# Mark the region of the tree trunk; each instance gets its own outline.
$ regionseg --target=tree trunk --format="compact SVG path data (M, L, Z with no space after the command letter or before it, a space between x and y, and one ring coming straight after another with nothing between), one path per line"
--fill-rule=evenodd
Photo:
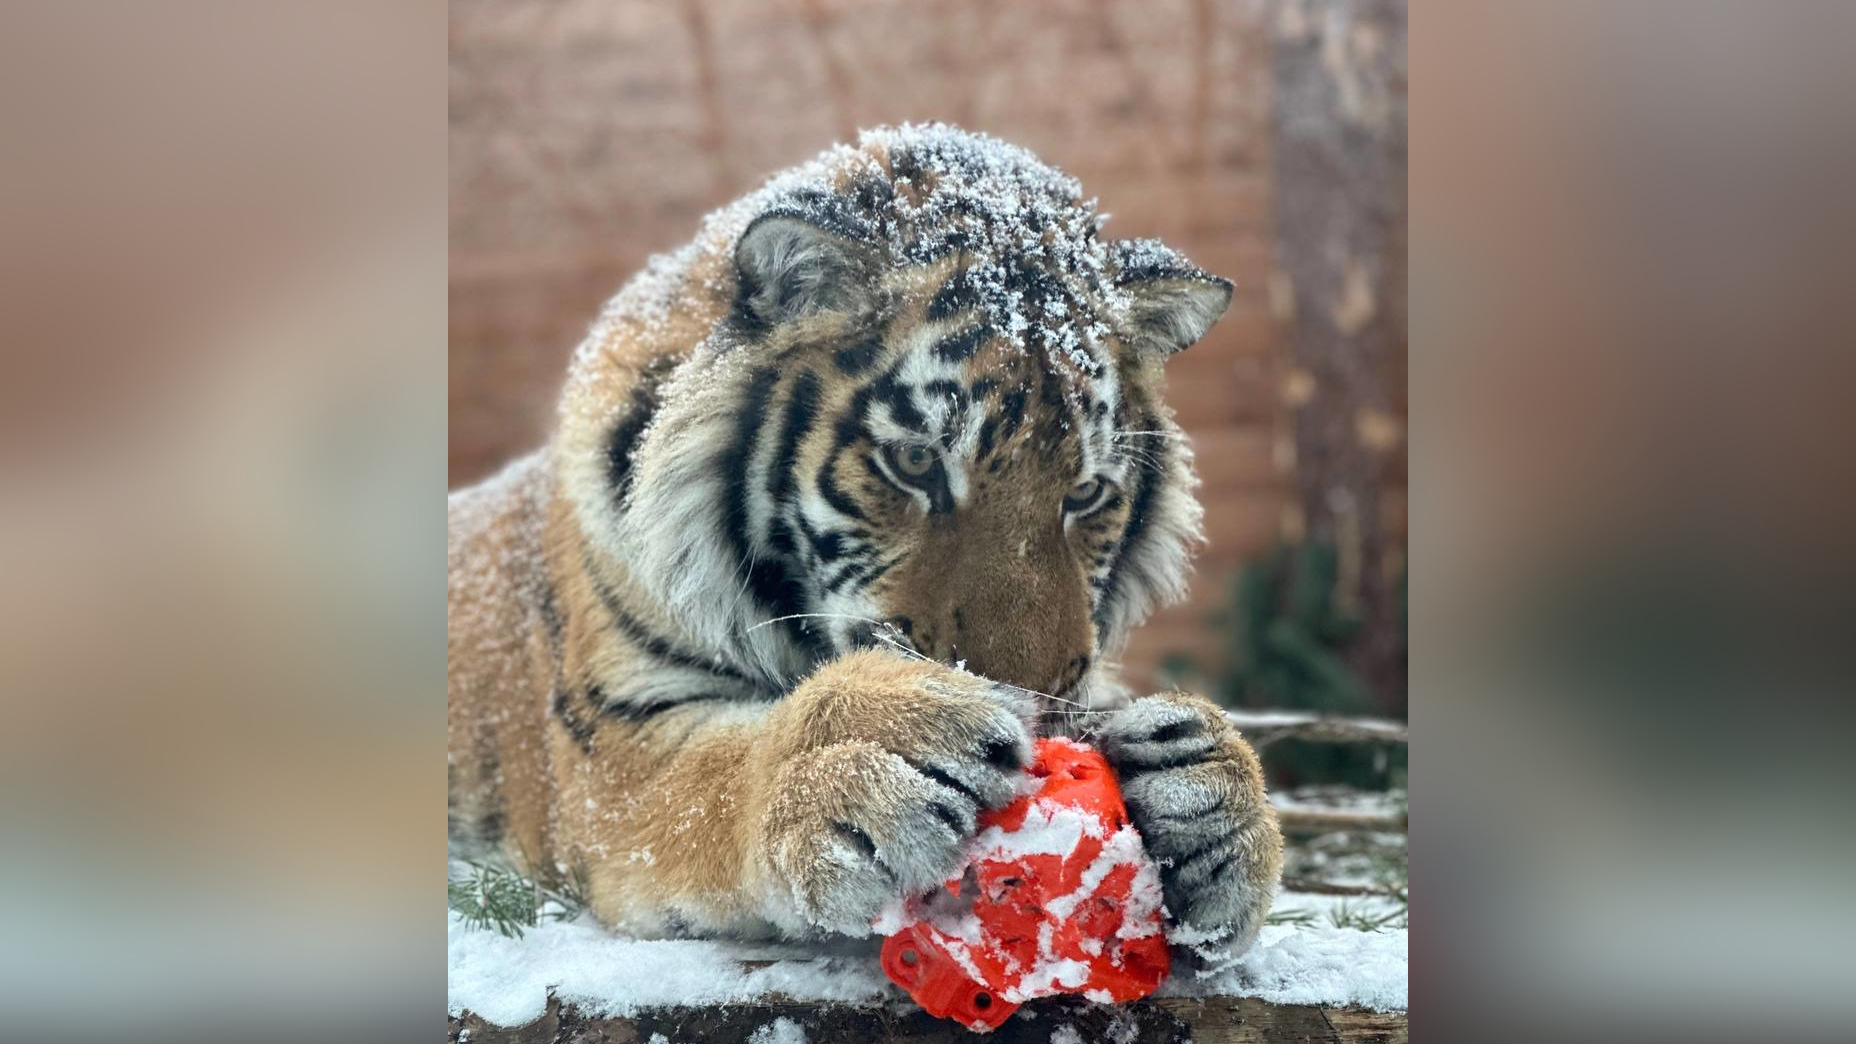
M1293 418L1297 505L1284 526L1286 539L1332 543L1341 561L1336 604L1364 620L1366 628L1346 652L1346 660L1390 712L1404 711L1406 694L1400 581L1404 556L1406 316L1406 13L1404 0L1280 0L1272 28L1272 155L1277 268L1270 294L1278 321L1284 325L1289 359L1282 391Z

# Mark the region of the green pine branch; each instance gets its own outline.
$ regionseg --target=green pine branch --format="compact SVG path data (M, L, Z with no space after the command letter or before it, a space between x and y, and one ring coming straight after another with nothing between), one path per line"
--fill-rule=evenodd
M453 863L453 873L448 876L448 906L468 926L477 930L492 930L508 938L521 938L525 929L536 926L543 917L553 920L571 920L581 913L586 905L583 885L577 877L570 877L554 887L545 887L509 868L481 863Z

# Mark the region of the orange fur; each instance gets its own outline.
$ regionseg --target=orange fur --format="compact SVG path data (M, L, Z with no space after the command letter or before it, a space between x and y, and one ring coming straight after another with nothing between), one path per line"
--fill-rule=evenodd
M915 266L872 262L868 246L843 245L862 274L844 306L815 310L760 329L751 345L718 338L742 308L734 252L750 213L743 207L714 217L691 245L614 299L577 354L549 448L449 502L449 746L453 839L465 854L497 851L542 880L577 878L602 922L635 933L785 934L860 929L885 893L932 886L955 865L977 807L1008 796L1041 711L1034 694L1083 693L1086 677L1112 693L1109 660L1151 602L1176 595L1198 513L1184 444L1135 453L1130 469L1151 463L1148 535L1160 550L1125 607L1102 617L1096 591L1135 513L1131 491L1078 518L1066 509L1088 449L1059 404L1087 394L1091 376L1075 357L1030 351L994 329L952 370L986 410L988 458L963 471L959 510L931 511L881 472L882 444L828 423L869 394L869 379L844 376L843 352L869 350L903 361L969 321L927 315L935 291L979 261L963 252ZM773 482L725 441L757 409L765 431L752 452L790 441L789 472L832 484L890 563L858 591L880 619L901 621L912 657L886 649L842 652L807 667L775 634L804 638L809 626L732 616L750 587L744 563L710 588L683 590L729 517L715 509L681 522L693 485L732 465L750 482ZM1179 777L1236 812L1247 888L1263 888L1280 870L1280 844L1250 748L1218 717L1214 754ZM1119 378L1118 403L1140 428L1173 432L1152 332L1108 330L1099 341ZM893 172L896 148L881 138L827 157L823 183L842 196ZM895 194L918 205L935 187L930 174L895 179ZM641 527L671 525L648 550L637 550Z

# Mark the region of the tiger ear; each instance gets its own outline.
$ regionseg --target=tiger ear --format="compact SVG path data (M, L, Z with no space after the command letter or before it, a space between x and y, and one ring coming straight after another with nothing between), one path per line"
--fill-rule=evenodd
M858 311L869 299L871 283L869 249L853 239L794 215L776 212L757 217L740 236L735 252L741 300L748 314L771 327L818 311Z
M1155 240L1124 240L1114 243L1116 262L1115 286L1128 296L1127 331L1130 338L1170 356L1200 340L1226 311L1235 289L1230 281L1197 268L1177 252Z

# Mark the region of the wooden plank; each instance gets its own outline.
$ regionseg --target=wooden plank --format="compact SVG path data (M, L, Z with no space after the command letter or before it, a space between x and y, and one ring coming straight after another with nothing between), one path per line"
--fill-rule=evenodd
M1294 808L1285 809L1279 808L1277 814L1280 826L1284 832L1312 834L1344 832L1386 832L1401 833L1408 831L1408 816L1402 813L1366 813Z
M811 1044L850 1042L877 1044L971 1044L976 1041L1018 1044L1113 1041L1119 1044L1269 1044L1294 1041L1326 1044L1407 1044L1406 1012L1377 1013L1354 1008L1275 1004L1249 997L1163 998L1119 1006L1099 1006L1071 996L1029 1003L991 1035L979 1036L954 1023L934 1018L909 1004L851 1005L780 1000L702 1007L670 1006L646 1009L625 1017L594 1017L551 998L543 1017L523 1026L501 1028L471 1013L449 1017L447 1040L472 1044L650 1044L657 1035L670 1044L749 1044L755 1033L783 1018L801 1027Z
M1320 1007L1304 1005L1279 1005L1253 998L1165 998L1158 1002L1159 1008L1186 1023L1193 1044L1263 1044L1292 1041L1341 1042L1341 1038L1329 1022Z
M1368 897L1391 897L1396 894L1390 889L1382 886L1337 884L1309 877L1301 877L1285 875L1282 879L1282 890L1308 894Z
M1330 1008L1323 1011L1340 1040L1360 1044L1409 1044L1407 1012L1375 1012L1354 1008Z
M1250 486L1208 485L1199 492L1204 512L1204 528L1209 542L1195 560L1202 572L1215 569L1229 575L1243 565L1264 555L1281 541L1281 522L1284 507L1291 499L1286 488L1278 484L1259 484ZM1230 582L1211 589L1202 578L1194 583L1195 598L1203 587L1216 608L1223 608L1231 602Z
M1262 748L1280 739L1291 738L1320 742L1408 744L1408 725L1391 719L1324 715L1312 712L1232 709L1226 711L1227 717L1255 747Z
M1274 445L1276 434L1272 426L1260 424L1206 426L1194 430L1190 436L1200 478L1207 489L1251 490L1258 487L1271 488L1286 487L1289 480L1277 463Z
M702 214L860 127L935 115L1023 144L1076 177L1115 216L1109 235L1161 237L1200 264L1237 282L1239 300L1206 340L1172 362L1188 424L1286 423L1273 374L1237 368L1282 357L1280 321L1267 311L1274 211L1270 139L1269 22L1228 4L1148 5L1137 18L1100 4L1002 4L990 2L810 4L799 18L781 4L712 0L699 5L620 3L564 5L548 0L453 4L449 40L452 401L481 404L466 416L453 409L453 481L474 477L534 446L565 358L600 306L654 252L676 248L694 234ZM1034 38L1061 61L1006 62L988 41ZM474 349L500 357L496 365L456 365L458 354Z

